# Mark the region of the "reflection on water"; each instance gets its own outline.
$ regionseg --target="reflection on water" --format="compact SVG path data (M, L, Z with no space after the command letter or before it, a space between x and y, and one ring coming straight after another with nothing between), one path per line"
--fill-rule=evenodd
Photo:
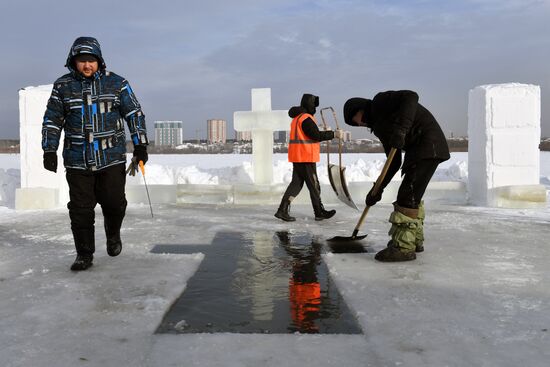
M354 334L362 332L331 279L321 257L323 246L315 241L307 233L269 232L264 231L252 233L218 233L211 246L157 246L152 252L168 252L189 253L199 251L206 255L195 275L190 279L184 292L167 313L157 331L163 333L231 332L236 333L335 333Z

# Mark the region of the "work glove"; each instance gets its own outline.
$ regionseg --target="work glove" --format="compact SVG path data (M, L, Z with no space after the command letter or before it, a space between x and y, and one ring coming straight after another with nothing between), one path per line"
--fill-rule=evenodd
M146 146L142 145L136 145L134 148L133 156L136 160L136 164L137 162L138 166L140 161L143 161L144 166L148 160L148 155Z
M43 165L45 169L49 171L56 172L57 170L57 163L58 165L57 157L57 153L55 152L44 152L43 159Z
M395 129L390 139L390 146L397 149L401 149L404 147L405 141L405 133L404 131L400 129Z
M334 132L334 138L336 138L342 140L344 139L344 135L345 135L344 131L340 129L336 129Z
M367 195L365 199L365 204L370 207L371 206L373 206L382 199L383 189L380 188L376 194L377 195L373 194L374 186L373 184L373 186Z

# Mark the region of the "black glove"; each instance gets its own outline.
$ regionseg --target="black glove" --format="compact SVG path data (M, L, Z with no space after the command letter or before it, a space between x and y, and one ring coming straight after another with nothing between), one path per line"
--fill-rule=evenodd
M402 149L405 144L405 132L399 129L395 130L390 138L390 146L397 149Z
M136 159L136 161L139 165L140 160L141 162L142 160L144 165L148 160L148 156L147 149L145 145L138 145L134 147L133 157L137 158Z
M57 153L55 152L44 152L43 159L43 165L45 169L49 171L56 172L57 170L57 163L58 165L57 157Z
M370 207L370 206L374 206L377 202L381 200L383 191L384 190L380 188L376 194L376 195L373 194L374 186L369 192L366 197L365 200L365 204Z

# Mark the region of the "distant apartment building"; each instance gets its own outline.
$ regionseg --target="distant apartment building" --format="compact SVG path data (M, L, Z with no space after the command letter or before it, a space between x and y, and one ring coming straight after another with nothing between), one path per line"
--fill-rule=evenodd
M252 139L252 135L250 131L235 131L235 140L238 141L251 141Z
M174 147L182 144L183 140L183 121L154 121L155 135L155 146L169 146Z
M274 134L274 141L277 143L287 143L288 141L288 136L289 132L285 131L275 131Z
M344 131L343 143L344 142L350 142L352 139L352 135L350 131Z
M227 138L226 133L226 121L221 119L208 119L207 122L207 137L208 143L225 143Z

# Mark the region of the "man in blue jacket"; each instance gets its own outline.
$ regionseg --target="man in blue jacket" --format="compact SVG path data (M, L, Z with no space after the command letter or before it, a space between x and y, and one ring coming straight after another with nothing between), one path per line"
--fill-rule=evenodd
M87 270L92 264L95 249L94 230L95 214L94 209L97 203L101 205L104 218L104 225L107 241L107 251L110 256L119 256L122 247L120 231L126 208L125 188L126 138L124 128L124 121L128 126L134 147L133 155L136 162L148 160L147 149L148 141L146 133L145 118L140 106L128 82L122 77L107 70L98 41L91 37L79 37L74 42L67 57L66 66L70 71L55 81L44 117L42 128L42 143L44 168L55 173L57 169L57 150L59 146L61 131L64 129L63 158L69 190L70 200L68 206L77 257L71 267L73 271Z

